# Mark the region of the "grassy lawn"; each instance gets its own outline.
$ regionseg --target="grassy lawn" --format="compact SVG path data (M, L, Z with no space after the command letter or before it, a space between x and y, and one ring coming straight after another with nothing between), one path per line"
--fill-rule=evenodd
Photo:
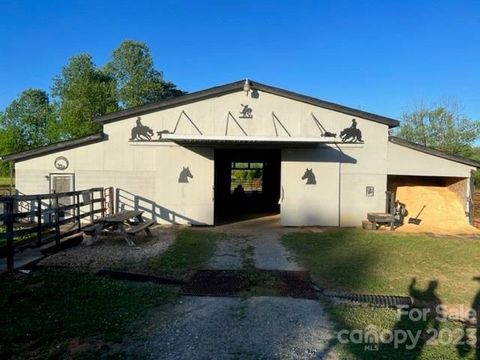
M216 246L216 242L221 239L223 235L215 233L197 230L191 230L189 229L179 232L175 241L168 249L159 256L151 258L148 265L151 270L163 274L169 274L176 275L181 277L195 270L202 269L214 253Z
M288 234L283 237L284 244L296 255L299 262L311 272L314 279L321 286L361 293L376 294L404 295L426 300L437 300L445 304L464 304L468 309L480 288L480 284L471 278L480 274L480 242L476 240L449 238L438 238L416 235L399 235L381 232L370 232L348 229L321 233L297 234ZM343 357L348 358L377 359L436 359L475 358L474 351L467 346L457 346L454 341L464 330L460 324L447 321L437 321L430 317L412 320L406 315L399 317L397 311L392 309L327 304L327 306L339 330L347 330L349 335L354 331L363 331L372 326L379 331L386 330L403 334L409 329L413 335L418 331L421 335L418 341L408 341L395 347L392 343L376 342L376 351L365 349L365 341L355 344L351 341L346 344L338 344L337 347ZM442 343L427 344L428 334L433 329L443 332ZM438 281L438 288L432 291L425 290L431 281ZM405 345L416 345L408 350ZM412 278L416 278L416 283L412 285Z
M416 278L415 289L425 289L431 280L438 281L437 294L443 302L454 304L470 304L480 287L480 283L471 279L480 275L480 241L454 238L438 238L419 235L400 235L387 232L370 232L354 229L347 229L320 233L287 234L283 239L284 244L298 256L300 262L311 271L313 278L322 286L370 294L411 295L409 289L412 279Z
M464 341L461 335L466 332L475 335L475 329L465 330L460 324L447 321L441 322L436 322L429 317L423 321L412 321L406 316L398 317L396 310L383 308L375 308L356 306L342 306L330 304L326 307L337 326L337 334L343 331L348 331L341 338L350 340L345 344L337 343L336 349L341 359L413 359L431 360L442 359L477 359L475 352L472 345L457 345L456 341ZM389 332L399 339L409 331L412 336L397 345L392 342L372 342L370 348L365 347L369 342L364 340L358 343L351 341L350 335L356 333L364 333L369 330L373 333ZM429 343L428 339L434 329L440 334ZM418 340L410 340L416 336Z
M144 316L148 310L165 304L174 299L175 295L167 288L146 283L139 284L101 278L91 274L65 270L44 270L21 276L4 276L0 278L0 306L2 310L0 316L0 359L31 359L58 358L74 344L93 338L110 345L121 342L123 337L130 333L128 324ZM90 357L95 358L100 355L94 352ZM86 358L84 352L81 357Z

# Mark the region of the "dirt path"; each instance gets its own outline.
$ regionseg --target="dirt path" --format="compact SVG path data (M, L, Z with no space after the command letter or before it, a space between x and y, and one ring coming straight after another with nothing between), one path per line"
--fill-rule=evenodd
M335 337L334 327L328 318L321 303L315 300L260 296L247 298L233 297L189 297L184 297L163 316L163 327L154 329L149 340L138 345L145 354L153 359L163 358L174 359L336 359L332 349ZM210 260L208 267L212 269L240 269L254 264L256 268L275 270L300 270L292 257L279 241L282 230L261 222L239 226L229 226L214 230L229 234L228 238L218 243L216 253Z

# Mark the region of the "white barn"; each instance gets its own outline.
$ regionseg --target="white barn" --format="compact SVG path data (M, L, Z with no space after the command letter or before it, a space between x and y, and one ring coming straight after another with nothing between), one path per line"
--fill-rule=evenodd
M431 181L453 188L464 205L466 217L472 212L470 201L473 191L472 173L480 166L478 162L449 155L390 136L390 130L400 124L396 120L324 101L255 82L239 81L178 97L101 116L95 120L103 125L103 133L4 156L3 160L15 162L16 189L19 193L32 194L96 187L115 187L117 209L135 208L144 210L147 217L152 217L161 223L183 223L213 226L232 211L259 212L279 212L282 225L289 226L315 225L330 226L359 226L368 212L385 212L386 191L404 182ZM261 180L247 202L239 203L231 183L232 169L260 169Z

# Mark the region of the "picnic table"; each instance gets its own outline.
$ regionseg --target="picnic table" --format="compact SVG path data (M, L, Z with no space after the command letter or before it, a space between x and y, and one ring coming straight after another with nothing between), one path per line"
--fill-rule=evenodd
M133 210L126 210L97 219L93 224L83 229L84 233L91 236L90 244L95 243L101 231L108 229L110 230L117 231L123 235L125 240L129 246L135 246L133 239L136 234L141 231L145 231L149 237L151 234L149 227L155 223L155 220L149 220L145 221L143 218L143 211Z

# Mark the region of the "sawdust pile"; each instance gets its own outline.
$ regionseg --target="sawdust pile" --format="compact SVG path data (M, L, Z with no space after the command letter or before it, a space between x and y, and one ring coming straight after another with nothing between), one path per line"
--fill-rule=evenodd
M405 218L404 225L395 230L399 232L429 232L437 234L446 234L450 235L457 234L480 234L480 230L470 225L460 200L454 192L445 187L433 186L399 186L396 191L396 199L405 204L409 215ZM420 225L408 224L408 219L417 215L424 205L426 206L418 218L421 219Z

